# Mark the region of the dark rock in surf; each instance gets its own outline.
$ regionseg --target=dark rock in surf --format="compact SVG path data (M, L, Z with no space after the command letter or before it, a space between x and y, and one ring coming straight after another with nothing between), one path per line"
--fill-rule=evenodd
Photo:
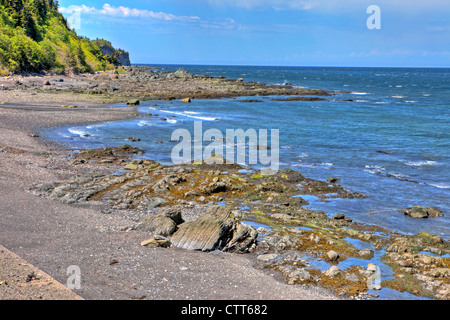
M414 206L409 208L398 210L403 213L407 216L418 219L422 219L431 217L431 218L435 217L439 217L443 216L442 212L439 208L435 207L429 207L425 208L418 206Z
M137 99L132 99L131 101L130 99L127 103L128 106L135 106L140 105L140 101Z
M280 98L270 99L273 101L287 101L285 102L292 101L327 101L327 99L315 97L310 97L298 96L294 96L296 97Z

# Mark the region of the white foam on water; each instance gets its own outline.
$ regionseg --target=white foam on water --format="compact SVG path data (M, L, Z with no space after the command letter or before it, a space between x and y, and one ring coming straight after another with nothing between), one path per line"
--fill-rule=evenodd
M154 125L154 123L148 120L141 120L138 122L138 126L142 127L145 126L150 126Z
M434 166L438 164L438 162L436 161L430 161L432 160L424 161L409 161L401 160L399 161L409 166L413 166L417 167L424 166Z
M428 185L441 189L450 189L450 185L443 184L429 183L425 183Z
M366 95L370 93L365 92L352 92L349 94L358 95Z
M407 175L405 175L400 173L387 172L387 175L402 180L400 179L405 179L409 176Z
M191 114L188 114L186 111L182 112L170 111L152 108L153 107L149 107L149 109L154 110L159 112L163 112L165 113L178 115L190 118L192 118L207 121L215 121L219 119L217 118L211 117L195 116Z
M81 137L88 136L86 135L91 135L88 131L81 128L69 128L68 131L73 135L77 135Z
M374 169L386 170L386 168L379 165L365 165L365 168Z
M294 163L296 164L292 164L292 166L297 167L313 168L317 168L317 165L313 164L299 163Z
M95 124L86 126L87 129L92 129L105 127L107 125L104 123L100 124Z
M306 89L310 88L306 86L301 86L295 85L297 86L292 86L293 88L302 89Z

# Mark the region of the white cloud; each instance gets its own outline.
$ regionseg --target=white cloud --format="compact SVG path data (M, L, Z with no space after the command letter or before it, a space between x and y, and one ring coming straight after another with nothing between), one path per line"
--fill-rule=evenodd
M112 6L106 2L100 10L94 7L89 7L85 5L72 5L66 8L61 6L60 12L64 14L71 14L78 13L94 15L99 15L115 17L124 17L122 18L133 17L150 18L154 19L168 21L193 21L200 20L200 18L195 16L177 16L172 14L160 12L156 12L148 10L143 10L121 6L117 7Z

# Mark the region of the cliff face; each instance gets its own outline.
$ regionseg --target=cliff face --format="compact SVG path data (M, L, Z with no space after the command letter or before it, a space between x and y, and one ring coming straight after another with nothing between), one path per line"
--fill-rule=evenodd
M125 51L112 48L111 52L105 53L95 42L87 38L78 36L75 31L70 29L64 16L59 13L57 0L0 0L0 76L16 72L36 72L51 71L59 73L68 72L92 72L102 70L109 70L120 64L129 65L129 56Z
M92 42L100 48L103 54L109 62L115 65L130 66L131 64L129 56L129 53L121 49L115 49L109 41L102 39L97 39L93 41Z
M123 51L120 53L119 60L120 65L125 66L131 66L131 64L130 57L128 52Z

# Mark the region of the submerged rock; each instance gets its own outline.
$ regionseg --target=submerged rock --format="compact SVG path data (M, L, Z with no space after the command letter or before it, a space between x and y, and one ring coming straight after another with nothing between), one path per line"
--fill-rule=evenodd
M296 97L280 98L275 98L271 100L274 101L327 101L327 99L315 97L309 97L299 96L301 97L294 96Z
M428 207L427 210L428 216L431 217L439 217L443 216L443 214L441 210L439 208L435 207Z
M139 138L134 137L130 137L126 139L132 142L137 142L142 140Z
M399 210L402 212L407 216L414 218L421 219L431 217L439 217L443 216L442 212L439 208L435 207L431 207L423 208L419 206L415 206L408 208Z
M333 183L337 183L341 180L339 178L335 177L329 177L327 180L328 182Z

